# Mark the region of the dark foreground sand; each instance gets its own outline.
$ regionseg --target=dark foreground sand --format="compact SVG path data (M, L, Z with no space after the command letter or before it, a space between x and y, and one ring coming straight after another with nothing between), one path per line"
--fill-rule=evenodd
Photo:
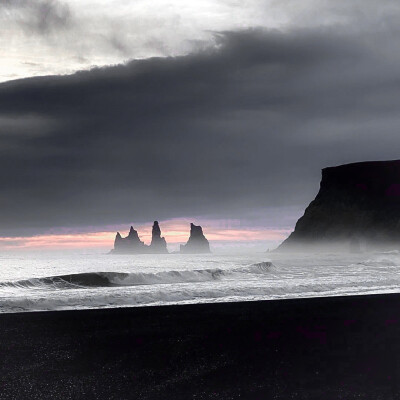
M106 310L73 311L0 315L0 399L263 399L345 399L400 399L400 295L388 295L201 305L155 307Z

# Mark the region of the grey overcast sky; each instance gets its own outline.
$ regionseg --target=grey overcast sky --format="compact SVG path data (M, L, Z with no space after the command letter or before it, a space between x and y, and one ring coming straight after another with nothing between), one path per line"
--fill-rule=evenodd
M400 158L400 5L399 1L341 0L276 1L272 0L145 1L99 0L78 1L6 0L0 3L0 99L0 236L38 234L57 227L74 227L78 230L132 221L145 222L157 218L166 220L194 215L209 218L241 219L250 226L264 223L270 216L276 229L289 227L318 190L321 167L362 160Z
M39 75L63 74L96 66L114 65L132 59L140 59L152 56L171 56L187 54L202 48L215 45L215 32L240 30L258 27L285 31L300 28L320 30L327 26L339 30L348 29L359 33L366 29L384 29L388 25L396 26L400 6L397 0L200 0L150 0L67 0L1 0L0 5L0 81Z

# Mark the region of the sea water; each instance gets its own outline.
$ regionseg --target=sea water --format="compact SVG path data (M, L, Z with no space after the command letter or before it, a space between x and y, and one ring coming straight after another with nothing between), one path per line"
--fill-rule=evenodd
M383 253L343 254L300 254L254 253L235 255L222 254L190 255L173 254L163 255L111 255L94 253L58 254L0 255L0 313L53 310L105 308L180 304L266 300L400 292L400 254L395 251Z

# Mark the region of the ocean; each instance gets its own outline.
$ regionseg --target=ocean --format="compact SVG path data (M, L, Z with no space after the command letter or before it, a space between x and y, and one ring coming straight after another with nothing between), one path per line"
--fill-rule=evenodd
M223 254L191 255L170 254L166 255L112 255L93 253L58 254L0 255L0 313L9 313L35 311L108 308L198 303L229 302L372 294L400 292L400 254L396 251L383 253L343 254L294 254L260 253L233 255Z

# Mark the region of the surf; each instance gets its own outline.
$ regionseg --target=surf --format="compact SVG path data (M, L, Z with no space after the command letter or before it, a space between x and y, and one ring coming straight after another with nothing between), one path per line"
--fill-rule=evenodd
M191 283L216 281L233 274L261 274L266 273L272 268L273 264L269 262L261 262L245 267L226 269L217 268L207 269L181 270L162 271L153 273L139 272L90 272L51 276L40 278L34 278L0 283L0 287L6 288L27 289L52 289L59 290L92 288L111 287L118 287L162 284Z

